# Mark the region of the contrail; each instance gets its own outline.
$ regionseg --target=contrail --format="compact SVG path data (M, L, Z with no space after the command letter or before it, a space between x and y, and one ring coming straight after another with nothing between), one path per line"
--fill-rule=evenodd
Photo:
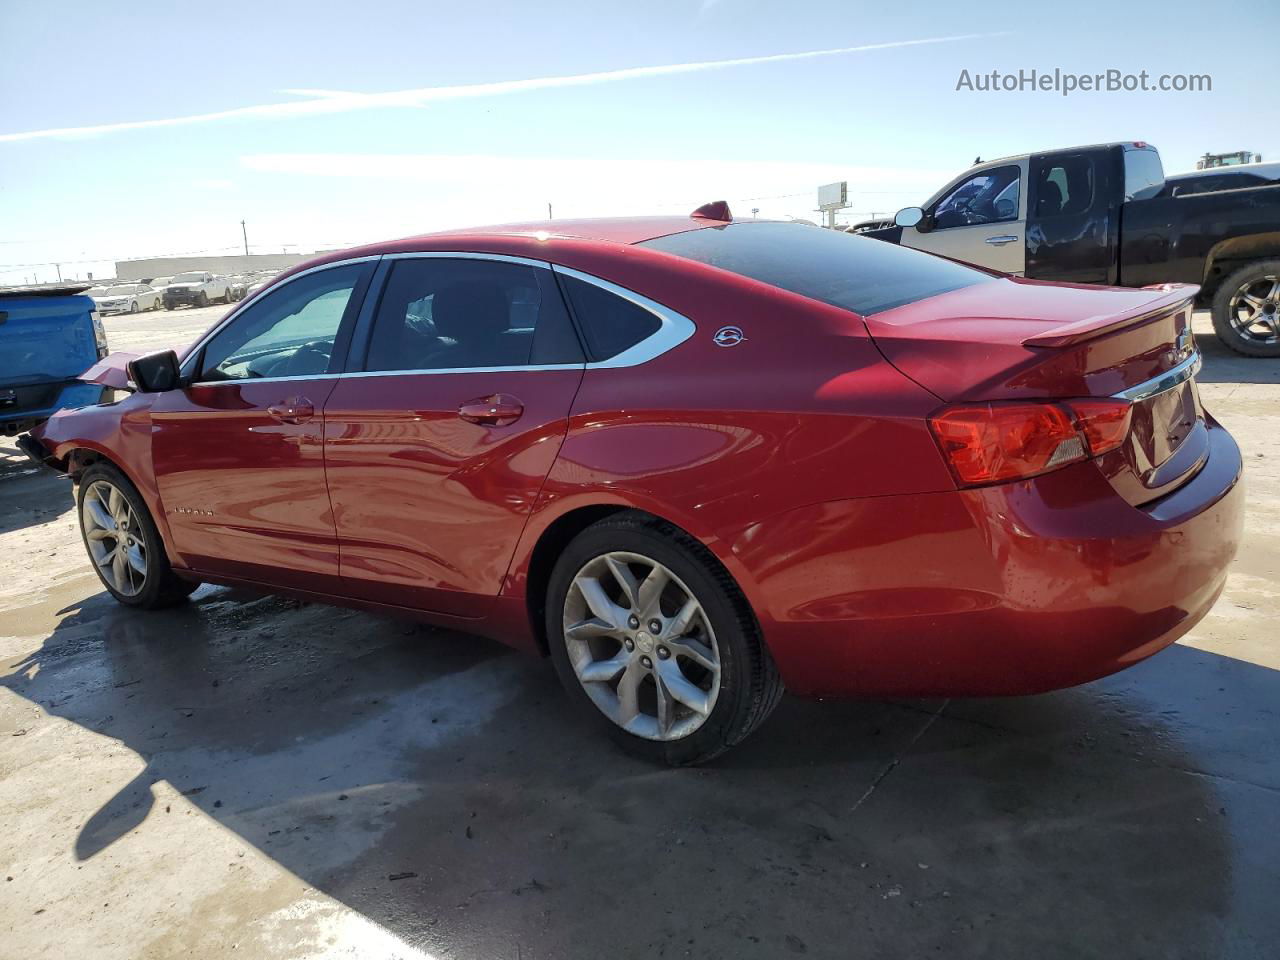
M141 129L215 122L229 119L319 115L398 107L413 107L435 102L502 95L566 87L584 86L737 67L830 57L870 51L989 38L1005 35L999 32L906 40L783 54L630 68L583 74L434 87L366 94L337 91L281 91L293 94L312 95L312 99L234 108L221 111L176 117L0 134L0 143L53 138L86 137Z

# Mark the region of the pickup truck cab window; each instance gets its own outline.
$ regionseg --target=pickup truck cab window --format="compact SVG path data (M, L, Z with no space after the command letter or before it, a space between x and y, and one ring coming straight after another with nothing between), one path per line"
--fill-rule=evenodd
M353 294L370 271L368 264L352 264L318 271L284 284L245 309L209 339L204 348L198 381L218 381L309 376L331 372L331 363L335 361L335 345L343 319L350 311Z
M933 211L934 229L990 223L1017 221L1019 209L1020 167L1011 165L986 170L963 181L937 203Z
M1150 147L1130 147L1124 149L1125 201L1148 199L1157 196L1163 188L1165 180L1161 159L1157 151Z

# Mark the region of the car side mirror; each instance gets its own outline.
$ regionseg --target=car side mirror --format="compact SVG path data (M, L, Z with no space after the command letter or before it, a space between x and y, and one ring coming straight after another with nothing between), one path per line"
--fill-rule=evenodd
M126 369L129 377L135 384L139 392L150 393L164 392L175 389L179 386L181 378L177 356L173 349L138 357L129 362Z
M894 218L894 225L905 228L915 227L921 232L928 232L929 225L923 209L919 207L907 207L898 211Z

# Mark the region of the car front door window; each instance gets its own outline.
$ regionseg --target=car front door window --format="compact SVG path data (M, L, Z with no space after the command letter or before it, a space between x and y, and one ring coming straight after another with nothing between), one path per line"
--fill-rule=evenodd
M276 291L253 304L209 340L204 349L197 380L208 382L287 377L312 376L331 372L340 325L352 306L352 296L368 271L366 264L352 264L318 272L284 284Z

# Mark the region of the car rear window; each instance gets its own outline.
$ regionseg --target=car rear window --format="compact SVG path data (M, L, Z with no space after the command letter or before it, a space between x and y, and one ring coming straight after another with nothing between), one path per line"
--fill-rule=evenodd
M770 223L736 223L721 227L709 227L643 241L640 245L700 262L866 316L993 279L990 274L938 257L880 240L802 224Z

